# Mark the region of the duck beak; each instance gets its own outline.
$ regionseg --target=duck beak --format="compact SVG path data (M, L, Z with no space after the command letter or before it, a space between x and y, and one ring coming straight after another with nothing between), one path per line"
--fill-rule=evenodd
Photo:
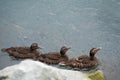
M98 51L102 49L102 47L98 47L100 48L96 48L95 51Z

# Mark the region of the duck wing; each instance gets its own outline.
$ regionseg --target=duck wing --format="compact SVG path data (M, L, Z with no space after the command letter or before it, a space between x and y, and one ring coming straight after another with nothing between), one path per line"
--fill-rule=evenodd
M31 53L30 48L31 47L18 47L14 48L17 49L15 51L21 54L24 54Z
M13 46L15 47L5 48L1 49L1 51L5 52L9 52L9 51L21 53L26 53L30 52L30 48L28 47L21 47Z
M90 59L89 56L85 55L81 55L83 56L78 56L80 57L76 58L76 61L84 65L85 64L89 64L90 63Z
M62 56L57 52L50 52L46 54L41 54L40 56L44 58L47 58L53 60L57 60Z
M78 59L78 60L87 59L90 57L86 55L81 55L83 56L79 56Z

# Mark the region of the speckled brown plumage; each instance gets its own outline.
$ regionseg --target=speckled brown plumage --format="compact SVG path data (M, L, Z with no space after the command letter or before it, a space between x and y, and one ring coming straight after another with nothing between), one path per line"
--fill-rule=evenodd
M0 49L2 50L0 51L6 52L11 56L15 57L16 58L37 58L35 57L39 56L39 52L36 50L39 48L37 43L31 43L33 44L29 47L22 46L18 46L7 48Z
M93 48L91 49L89 54L91 54L89 56L85 55L77 57L78 58L73 58L66 62L62 62L62 64L66 64L64 65L69 66L79 68L87 68L92 67L98 64L98 60L95 56L96 52L101 49L99 48Z
M66 47L64 46L63 46L60 51L61 52L49 52L45 54L41 54L38 58L39 61L44 62L50 64L57 64L62 61L67 61L68 59L68 55L67 57L66 52L69 50L67 49L71 49Z

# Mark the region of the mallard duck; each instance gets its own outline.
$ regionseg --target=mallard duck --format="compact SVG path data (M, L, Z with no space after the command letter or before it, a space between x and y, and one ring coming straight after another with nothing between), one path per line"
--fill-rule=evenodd
M68 59L68 55L67 57L66 53L70 48L71 47L67 48L66 46L62 46L64 47L61 47L60 52L49 52L45 54L40 54L40 56L38 58L39 61L44 62L50 64L57 64L62 61L67 61Z
M30 47L22 46L16 46L8 48L5 48L1 49L1 51L6 52L11 56L15 57L16 58L37 58L35 57L39 56L39 51L38 53L37 49L40 48L37 43L32 43Z
M92 67L96 65L97 65L98 61L98 58L94 56L96 55L94 54L98 53L96 52L100 50L100 48L92 48L90 51L89 56L85 55L79 56L80 57L73 58L65 62L61 62L60 64L72 67L79 68L87 68Z

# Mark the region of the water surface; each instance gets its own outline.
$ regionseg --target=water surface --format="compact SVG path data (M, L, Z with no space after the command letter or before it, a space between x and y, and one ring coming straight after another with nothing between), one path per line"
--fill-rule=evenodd
M98 58L99 57L102 64L102 68L106 78L106 80L115 80L113 79L119 80L120 78L119 73L120 75L120 68L119 70L120 62L120 44L120 26L119 28L120 22L120 1L118 0L65 0L25 0L0 0L0 48L13 46L14 45L20 46L20 45L24 46L28 46L32 44L30 43L36 42L44 48L40 51L42 52L55 51L59 51L60 47L64 45L72 47L72 49L68 51L68 55L71 57L80 56L78 55L88 54L90 49L93 47L102 47L102 50L97 53ZM13 59L9 57L7 53L0 52L0 69L4 69L2 68L18 63L20 62Z

